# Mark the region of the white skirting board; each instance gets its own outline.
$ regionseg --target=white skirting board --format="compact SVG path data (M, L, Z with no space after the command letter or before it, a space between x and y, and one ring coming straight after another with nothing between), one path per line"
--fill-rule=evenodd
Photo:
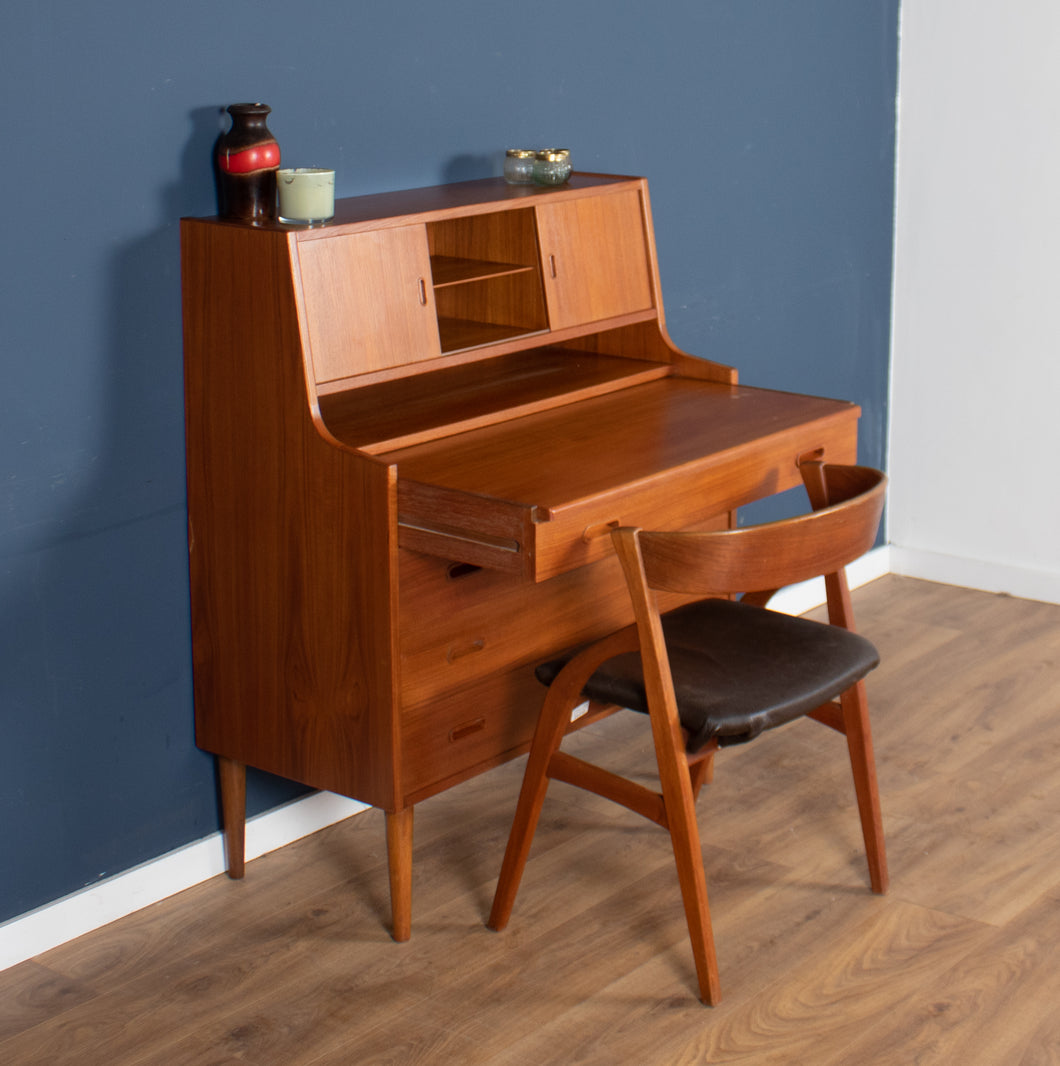
M990 562L913 549L890 546L892 573L945 584L1010 595L1019 598L1060 605L1060 573L1027 568L999 562Z
M219 832L0 924L0 971L225 872L223 835ZM251 860L366 809L364 804L330 793L317 792L259 815L247 821L246 860ZM796 615L824 603L824 579L817 579L781 591L770 606ZM877 548L847 569L851 588L865 584L889 572L889 548Z
M0 924L0 971L225 872L224 836L218 832ZM247 820L245 858L249 861L366 809L365 805L331 793L316 792Z

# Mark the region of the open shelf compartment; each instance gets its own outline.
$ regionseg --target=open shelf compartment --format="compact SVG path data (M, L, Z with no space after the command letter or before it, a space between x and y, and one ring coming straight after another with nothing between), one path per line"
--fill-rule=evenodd
M548 320L542 283L534 210L529 208L441 220L427 224L427 233L442 353L449 353L548 329Z

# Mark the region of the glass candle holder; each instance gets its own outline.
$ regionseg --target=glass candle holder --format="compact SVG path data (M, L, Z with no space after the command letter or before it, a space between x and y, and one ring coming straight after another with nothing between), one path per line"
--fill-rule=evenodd
M565 183L570 177L572 171L569 149L545 149L537 152L533 163L533 179L535 183L546 185L559 185Z
M534 173L535 151L527 149L507 149L504 163L504 178L509 184L520 185L527 185L534 183Z

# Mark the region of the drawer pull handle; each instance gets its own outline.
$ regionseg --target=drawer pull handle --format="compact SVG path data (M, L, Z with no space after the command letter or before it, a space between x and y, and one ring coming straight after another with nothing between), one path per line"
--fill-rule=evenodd
M800 467L804 464L822 460L824 456L825 449L822 446L817 448L803 453L796 457L795 466Z
M615 529L620 528L620 523L617 519L609 522L592 525L585 527L582 536L583 541L588 543L603 536L608 536Z
M451 663L468 655L484 650L485 644L484 637L462 646L455 646L450 647L447 653L447 661Z
M474 564L462 563L454 563L449 565L446 572L447 577L451 580L455 580L472 575L481 571L482 567Z
M449 734L449 738L450 742L457 742L485 729L485 718L481 717L472 721L453 728Z

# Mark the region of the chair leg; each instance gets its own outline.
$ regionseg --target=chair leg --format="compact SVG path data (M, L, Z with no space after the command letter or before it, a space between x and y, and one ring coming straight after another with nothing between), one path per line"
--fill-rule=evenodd
M712 1007L720 1002L720 983L708 901L706 881L691 782L683 750L677 747L678 735L675 729L672 737L668 736L667 725L652 721L660 781L697 976L701 1001Z
M688 822L684 817L675 817L669 809L671 837L696 971L700 997L704 1003L713 1006L720 1002L720 983L707 894L706 882L698 830L694 817Z
M504 929L509 920L548 787L548 767L552 754L559 748L574 708L557 686L553 686L546 696L532 742L519 798L496 889L488 926L497 931Z
M865 684L863 680L841 695L842 712L870 875L873 893L884 894L888 886L888 876L881 808L879 801L876 771Z

